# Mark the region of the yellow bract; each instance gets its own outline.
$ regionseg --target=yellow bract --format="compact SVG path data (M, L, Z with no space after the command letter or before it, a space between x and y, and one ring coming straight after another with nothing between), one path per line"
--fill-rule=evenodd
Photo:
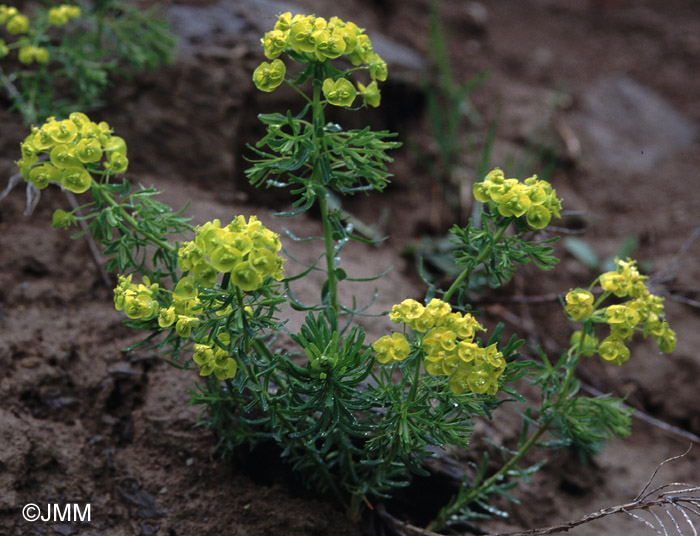
M337 106L351 106L356 96L357 92L353 84L346 79L341 78L336 81L328 78L323 81L322 90L324 95L330 104Z
M159 305L155 297L159 290L158 284L151 284L146 277L143 284L131 284L131 274L127 277L119 276L118 285L114 290L114 301L116 310L123 310L128 318L137 319L148 320L155 317L159 311Z
M417 333L424 333L420 343L420 348L424 356L423 364L425 371L434 376L450 376L449 383L450 389L457 394L469 393L494 395L498 389L498 379L506 368L505 360L495 344L484 348L474 341L476 331L485 331L482 325L471 315L452 311L449 304L438 299L433 299L426 307L413 299L407 299L391 308L390 319L397 323L403 323ZM404 358L410 354L410 346L403 335L395 333L390 337L385 335L373 345L378 361L384 365L398 359L394 356L397 347L401 347L400 355Z
M576 289L569 292L566 297L566 310L573 320L603 322L610 327L610 335L597 347L597 340L591 335L587 335L581 343L581 331L574 333L571 340L572 348L579 347L583 355L592 355L596 350L603 359L620 365L629 358L629 351L624 342L631 340L636 331L641 331L645 337L650 335L655 337L659 350L665 353L673 352L676 344L676 335L664 318L663 298L652 294L643 282L648 278L640 274L635 261L629 259L624 261L615 258L616 270L604 273L598 279L603 290L620 298L629 298L625 301L594 310L594 298L590 292L582 289Z
M105 171L112 174L123 173L128 168L127 149L124 140L117 136L112 136L111 129L106 122L94 123L83 113L73 112L68 119L58 121L51 116L40 128L33 128L31 134L21 143L22 159L17 162L24 179L32 183L36 188L43 189L51 182L59 183L66 189L75 193L82 193L88 190L93 182L91 172L97 171L103 157L107 154L107 160L102 165ZM38 162L41 154L49 156L49 162Z
M49 58L49 54L48 50L42 47L36 47L28 45L20 48L18 52L18 58L21 63L26 64L30 64L35 61L38 63L46 63Z
M70 19L79 17L81 13L80 7L74 5L64 4L57 7L51 8L48 13L48 19L50 24L57 27L66 24Z
M255 291L268 276L280 281L283 277L282 270L284 259L277 254L281 249L281 243L277 234L264 227L255 216L251 216L246 224L244 216L239 216L223 229L218 219L206 223L197 229L195 241L183 243L178 252L178 267L184 271L192 271L195 282L209 287L215 282L217 272L230 273L231 282L243 291Z
M358 83L358 88L361 95L363 99L363 103L370 106L374 107L378 107L380 104L381 96L376 81L372 81L366 88L362 83Z
M383 336L374 343L373 348L376 354L377 361L383 364L388 364L394 361L401 361L407 358L410 352L410 346L404 335L398 333L394 333L390 336Z
M387 63L374 52L371 41L361 28L351 22L346 22L337 17L333 17L329 20L311 15L295 15L288 12L279 15L273 29L265 33L261 40L265 57L275 61L285 51L296 61L325 63L345 55L354 66L362 66L368 70L372 83L366 87L360 85L365 103L372 106L379 106L379 93L375 81L385 81L388 74ZM329 103L339 106L350 106L356 94L354 87L347 81L339 87L331 88L325 84L324 93ZM281 83L278 73L268 64L264 62L254 72L253 79L256 86L263 91L271 91ZM333 93L330 98L327 93Z
M256 68L253 74L253 80L256 87L262 91L271 92L283 82L286 71L285 65L280 59L276 59L270 63L264 61Z
M594 297L592 293L586 290L578 288L571 291L567 294L565 299L566 303L566 310L574 321L580 321L590 317L593 313L594 309L593 305L594 301Z
M489 173L482 182L475 183L473 189L474 196L476 200L484 203L493 202L498 213L505 217L525 217L527 224L534 229L542 229L548 225L552 217L560 218L561 202L556 196L556 192L548 182L540 180L535 176L528 178L521 182L514 178L506 179L502 171L498 167Z
M222 348L209 344L194 344L194 350L193 361L200 366L200 376L207 376L213 373L219 380L223 380L233 378L237 371L237 363L235 359L231 357L227 351ZM221 333L219 339L228 339L227 334Z

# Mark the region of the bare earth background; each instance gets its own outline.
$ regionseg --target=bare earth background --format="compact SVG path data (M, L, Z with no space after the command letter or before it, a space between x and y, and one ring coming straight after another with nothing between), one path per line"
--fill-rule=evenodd
M215 437L195 425L198 410L188 405L187 389L198 377L169 367L153 355L120 353L140 335L124 327L83 240L71 241L68 233L51 230L51 213L69 204L60 191L48 188L32 217L24 217L24 192L19 187L0 203L0 534L15 535L338 535L387 534L385 526L371 516L356 526L332 505L301 490L272 454L263 452L227 463L212 456ZM495 0L481 4L454 0L441 3L456 79L465 81L486 69L490 77L472 96L484 119L495 118L499 129L491 163L524 162L533 142L558 154L551 181L571 214L560 226L587 229L583 237L602 258L613 255L624 238L634 234L640 241L635 257L649 263L656 291L667 295L667 317L678 335L678 348L671 356L661 356L650 341L634 344L631 361L619 368L591 359L582 368L581 379L595 389L626 397L632 406L683 430L700 436L700 316L687 301L700 299L700 240L690 240L700 223L700 154L697 137L700 114L700 9L696 0L636 1ZM419 297L424 291L403 251L426 236L440 237L454 222L429 174L418 164L414 148L435 155L421 89L428 52L428 0L350 0L329 5L321 0L300 0L297 4L190 0L167 6L182 40L176 65L113 88L108 108L90 117L108 121L129 146L130 180L164 189L164 201L178 207L191 200L189 212L196 223L254 213L278 231L285 225L298 235L319 233L319 224L311 217L282 222L270 216L289 202L284 192L251 191L242 178L244 145L260 136L256 113L281 111L295 102L284 90L268 95L254 91L249 75L263 57L257 41L281 10L337 16L363 26L389 64L390 74L379 111L337 115L340 123L397 129L405 146L394 153L394 182L385 194L351 200L345 208L392 238L382 247L349 248L342 261L352 276L368 275L395 266L381 284L377 313L408 297ZM633 499L661 460L683 453L691 442L635 418L632 436L608 446L592 465L584 465L564 452L548 454L550 463L531 483L516 490L521 506L502 504L512 512L509 520L483 524L488 531L516 530L548 525ZM506 321L511 329L558 356L572 331L555 300L515 305L496 303L485 307L485 322ZM596 275L558 245L559 267L544 276L527 266L499 296L546 296L587 284ZM28 503L91 503L92 521L88 524L25 523L20 508ZM0 111L0 178L10 178L26 129L16 116ZM393 514L420 525L434 490L428 482L414 486L409 500L388 504ZM661 469L658 482L684 481L700 486L698 446L688 456ZM571 531L577 535L643 533L644 526L626 518L609 518ZM484 435L508 445L517 432L509 414L478 426L475 449ZM387 332L388 321L367 324L369 341ZM303 258L316 254L293 243L289 248ZM312 297L317 291L312 281L297 292ZM465 177L478 154L465 154ZM476 459L477 452L457 455L463 460ZM366 291L347 287L346 297Z

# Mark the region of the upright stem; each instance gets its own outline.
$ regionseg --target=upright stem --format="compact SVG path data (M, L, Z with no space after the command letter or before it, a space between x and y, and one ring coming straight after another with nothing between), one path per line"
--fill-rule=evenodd
M313 180L317 188L317 195L323 228L329 301L331 309L337 314L339 309L337 288L338 282L336 272L334 249L334 244L327 200L327 191L321 175L321 161L326 158L324 154L323 128L324 122L323 108L321 104L321 84L320 77L315 77L313 86L312 117L313 138L315 149L313 160Z

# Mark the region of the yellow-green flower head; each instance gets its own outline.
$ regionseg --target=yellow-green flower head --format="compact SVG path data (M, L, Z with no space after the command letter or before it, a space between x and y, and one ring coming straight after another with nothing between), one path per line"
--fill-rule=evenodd
M107 140L103 145L103 149L108 156L110 156L114 153L119 153L126 156L127 152L126 144L124 139L118 136L110 136Z
M36 47L29 45L20 48L18 52L18 60L24 64L30 64L35 61L38 63L46 63L49 58L48 50L42 47Z
M195 281L199 284L205 287L213 287L217 278L217 271L212 264L203 260L193 266L192 270Z
M665 321L662 324L661 334L657 336L657 344L660 351L664 353L669 353L673 352L676 346L676 334L668 325Z
M77 6L66 4L50 9L48 13L48 20L51 25L59 27L67 23L70 19L79 17L81 13L81 9Z
M608 337L602 341L598 349L599 355L605 360L612 363L620 365L628 360L630 356L630 351L622 341L612 337Z
M263 279L259 272L246 260L235 265L231 271L231 282L242 290L245 291L252 291L257 289L262 283Z
M85 168L76 166L70 166L62 170L61 177L61 183L65 189L77 194L83 193L89 189L92 183L92 178L89 172Z
M394 333L390 336L383 336L374 343L373 347L378 362L382 364L388 364L394 361L401 361L407 358L410 353L410 346L404 335L398 333Z
M279 59L275 59L271 63L263 62L256 68L253 74L253 81L256 87L262 91L266 92L270 92L277 88L284 80L286 72L285 64Z
M29 28L29 20L26 16L22 14L17 12L15 15L10 17L6 24L6 30L11 34L15 35L22 34L27 32Z
M127 170L129 162L126 156L122 153L114 152L109 155L109 162L105 163L105 169L117 174L122 174Z
M350 55L354 50L357 43L357 38L362 32L353 22L344 23L334 17L328 25L334 27L342 37L345 42L345 54Z
M131 284L129 279L120 278L119 283L115 291L115 307L119 310L123 309L127 317L131 319L137 319L148 320L156 316L159 311L159 305L154 295L157 293L157 285ZM144 277L144 282L148 284L148 279Z
M421 346L428 354L443 350L446 352L451 352L457 348L456 338L456 334L448 328L442 327L436 327L428 332L422 340Z
M158 323L160 327L165 328L172 326L177 320L177 316L174 305L166 308L160 308L158 315Z
M125 276L119 275L118 277L118 281L117 285L114 290L114 301L116 310L121 311L124 307L125 296L126 290L130 287L132 275Z
M51 163L55 166L61 169L65 169L69 167L81 167L82 165L76 154L75 147L74 145L64 144L58 144L52 148L49 154Z
M50 9L48 13L48 20L50 25L58 27L62 26L68 22L68 18L66 15L65 11L60 8L62 7L56 7Z
M478 348L476 356L467 361L460 359L458 366L451 376L449 382L450 389L456 394L469 393L495 395L499 387L498 380L506 367L506 362L494 343L486 348Z
M199 319L196 317L188 315L180 314L177 318L175 330L178 335L183 338L188 338L191 334L193 328L199 324Z
M0 4L0 24L4 24L10 18L18 13L19 13L16 7L10 7L4 4Z
M195 270L195 278L200 282L213 284L216 274L212 270L225 273L231 273L231 282L243 290L250 291L257 289L268 276L279 281L283 279L283 258L277 254L281 249L281 243L278 235L263 226L255 216L251 216L246 224L244 216L239 216L223 229L218 219L206 223L198 229L194 242L183 244L178 254L178 266L185 271ZM211 263L202 264L203 259L208 256Z
M178 268L183 271L192 271L195 265L204 259L206 253L192 241L189 242L183 243L178 251Z
M265 56L271 60L278 58L281 53L287 48L288 44L289 30L286 31L276 30L268 31L261 40L263 47Z
M9 54L9 49L7 45L3 39L0 39L0 59L3 58Z
M213 373L219 380L223 380L233 378L237 371L237 362L224 349L205 344L195 344L194 347L193 361L200 366L200 376L207 376Z
M529 226L535 229L543 229L551 222L552 212L542 205L531 205L526 214L526 220Z
M376 81L373 81L366 87L361 83L358 82L357 86L360 93L363 99L363 104L366 106L378 107L380 105L381 97L379 89Z
M98 162L102 157L102 147L98 140L94 139L82 139L76 144L75 154L82 164Z
M594 311L593 302L594 304L594 297L592 293L586 290L578 288L568 292L565 299L566 303L565 309L574 321L581 321L590 317Z
M450 304L436 298L433 298L426 307L426 311L433 319L434 325L439 326L449 319L452 312Z
M270 250L261 248L255 248L250 252L249 259L250 264L255 271L259 273L261 277L265 277L269 275L274 279L279 281L283 279L282 267L283 259Z
M66 228L70 227L71 225L75 224L76 220L72 214L61 209L54 210L52 217L52 227L57 229Z
M290 12L285 12L287 13L280 14L276 23L273 30L284 32L288 32L291 28L293 21L296 22L300 16L296 15L293 20L293 18Z
M570 344L572 349L576 350L576 349L580 350L581 354L587 357L593 356L596 352L598 348L598 339L594 336L587 333L585 335L580 331L575 331L570 338Z
M341 78L336 81L328 78L323 81L322 90L324 95L330 104L337 106L351 106L356 96L357 92L352 83L346 79Z
M426 354L423 362L423 366L426 371L433 376L450 375L455 371L459 364L459 358L455 350L445 350L439 347L436 347Z
M357 66L370 63L372 57L374 53L371 42L368 36L364 34L359 34L356 38L355 45L351 53L348 54L348 58L354 66Z
M480 348L477 343L466 341L468 340L461 340L457 346L457 354L460 360L468 363L472 361L478 357Z
M47 187L50 182L59 183L61 182L61 172L52 164L47 162L32 169L29 173L28 180L38 189L43 189Z
M425 307L414 299L406 299L400 304L394 305L390 313L390 318L392 322L399 323L405 323L414 330L414 323L425 311Z
M313 38L313 34L316 29L314 25L314 17L308 16L301 17L292 24L289 31L288 44L296 53L313 53L315 49L315 43Z
M26 181L33 177L36 184L43 184L40 177L47 172L53 173L51 180L62 183L65 188L75 193L85 192L93 182L90 172L94 170L105 154L104 147L109 145L108 161L103 163L105 170L114 173L120 173L126 170L128 163L126 156L126 145L122 139L111 135L111 129L106 122L92 123L84 113L74 112L65 120L58 121L52 116L39 128L33 128L29 135L21 145L23 159L18 164ZM51 164L61 172L60 181L56 180L54 170L45 167L33 173L33 169L41 152L47 154Z
M471 340L475 335L477 331L485 331L485 329L471 314L467 313L463 315L458 312L453 312L440 323L454 332L459 338Z
M611 272L606 272L600 276L600 283L603 290L608 291L619 297L625 297L629 295L640 296L647 292L643 282L648 277L640 275L636 265L636 261L629 260L623 261L615 258L616 270Z
M637 312L634 308L624 305L619 304L608 306L605 311L606 320L611 326L618 325L629 328L634 328L637 324L639 320L639 316Z
M372 80L386 81L388 74L388 70L386 62L377 54L372 54L369 60L369 73Z
M481 203L493 202L499 214L505 217L525 217L529 226L535 229L542 229L550 223L552 216L560 218L561 201L556 197L556 193L547 182L538 180L536 176L530 177L521 182L516 179L506 179L502 171L497 168L489 173L482 182L474 183L473 190L475 199Z
M69 120L55 121L48 123L42 128L48 134L52 141L58 144L67 144L75 140L78 135L78 128L73 121Z
M174 297L179 299L188 300L196 297L198 293L197 289L194 282L194 277L188 276L180 279L173 290Z
M337 58L345 52L346 48L346 43L341 32L338 28L330 32L327 28L322 30L316 30L312 35L315 45L314 53L317 59L321 62Z
M522 185L516 184L503 195L498 204L497 207L500 214L505 217L519 217L525 214L531 206L531 201Z

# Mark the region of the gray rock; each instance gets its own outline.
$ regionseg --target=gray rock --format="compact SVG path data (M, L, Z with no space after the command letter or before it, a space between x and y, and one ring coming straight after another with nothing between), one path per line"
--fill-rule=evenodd
M571 114L569 121L574 131L581 139L584 157L590 164L630 173L646 172L654 168L659 162L692 145L697 137L697 129L694 123L675 110L668 102L655 92L641 85L626 75L612 75L600 79L584 92L581 98L581 110Z
M173 31L179 37L179 55L189 57L207 51L221 39L229 41L233 38L254 39L254 45L259 47L259 40L265 32L273 27L278 14L287 12L304 14L307 10L292 3L276 0L240 0L236 2L223 0L216 4L204 7L174 5L169 8L168 15ZM390 72L398 72L404 75L416 75L426 69L426 60L415 51L374 31L369 32L375 50L389 65ZM262 58L262 48L260 54Z

